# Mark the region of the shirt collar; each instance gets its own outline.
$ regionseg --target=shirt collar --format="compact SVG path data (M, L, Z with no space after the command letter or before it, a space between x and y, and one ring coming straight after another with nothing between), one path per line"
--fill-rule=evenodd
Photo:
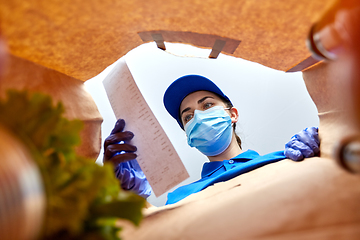
M224 165L224 162L222 161L216 161L212 162L208 162L204 163L203 168L201 174L201 178L203 178L210 175L216 171ZM259 155L256 151L250 150L246 150L248 151L244 152L233 158L232 159L232 160L244 162L248 161L255 158L259 156Z
M236 160L242 160L242 159L246 160L250 160L255 158L259 156L260 156L257 152L250 149L245 152L244 152L233 158L231 159Z

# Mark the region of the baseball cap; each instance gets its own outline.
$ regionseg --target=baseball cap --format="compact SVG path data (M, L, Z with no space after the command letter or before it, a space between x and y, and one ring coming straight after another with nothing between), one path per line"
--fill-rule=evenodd
M212 92L218 95L225 100L231 102L229 98L209 79L205 77L198 75L186 75L177 79L169 86L165 92L163 99L164 106L171 116L177 121L181 128L184 128L180 118L180 112L179 110L181 103L185 97L191 93L198 91L207 91Z

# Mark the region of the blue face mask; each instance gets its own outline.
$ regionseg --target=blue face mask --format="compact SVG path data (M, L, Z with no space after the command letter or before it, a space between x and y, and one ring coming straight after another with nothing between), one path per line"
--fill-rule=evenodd
M185 126L185 131L187 135L188 143L191 147L195 147L206 156L215 156L220 154L226 150L231 143L233 130L232 129L231 119L228 113L226 113L224 108L220 106L216 106L211 108L204 111L195 110L194 116Z

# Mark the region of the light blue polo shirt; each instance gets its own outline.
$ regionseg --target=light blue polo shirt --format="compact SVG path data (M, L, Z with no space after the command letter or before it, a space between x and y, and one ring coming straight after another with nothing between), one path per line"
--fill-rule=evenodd
M197 181L187 185L182 186L178 188L172 192L168 194L167 199L166 205L175 203L194 193L196 193L216 183L226 181L231 179L237 176L263 166L267 164L272 163L285 159L284 151L279 151L271 153L261 156L256 152L252 150L248 150L240 154L234 158L229 160L209 162L204 163L201 175L201 179Z

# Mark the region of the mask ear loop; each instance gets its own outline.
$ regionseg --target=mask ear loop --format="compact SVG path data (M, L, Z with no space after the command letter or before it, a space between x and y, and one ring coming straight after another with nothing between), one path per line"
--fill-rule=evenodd
M228 108L224 108L224 110L230 110L234 107L230 107ZM232 125L233 127L233 123L231 123Z
M235 129L233 128L235 123L236 122L233 123L232 121L231 125L233 129L233 130L235 134ZM228 108L224 108L224 110L230 110L234 107L230 107Z

